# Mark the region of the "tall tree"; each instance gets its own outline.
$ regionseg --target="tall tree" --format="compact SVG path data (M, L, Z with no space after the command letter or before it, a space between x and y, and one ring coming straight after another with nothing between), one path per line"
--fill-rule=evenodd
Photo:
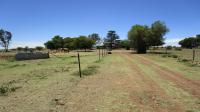
M94 33L92 34L91 34L87 37L93 40L94 41L96 42L94 43L98 43L101 39L99 35L100 34Z
M47 49L55 49L64 48L64 40L62 36L61 38L58 34L57 36L55 36L49 41L44 44L45 45Z
M163 22L157 21L153 23L150 28L148 26L144 25L134 25L130 30L128 33L128 39L130 40L131 44L132 47L136 49L137 53L146 53L147 48L151 46L156 46L163 45L164 43L164 36L169 30Z
M150 44L148 44L149 32L150 34L148 27L146 26L139 25L135 25L135 27L134 25L128 33L128 38L131 42L133 48L136 49L137 53L146 53L147 46Z
M190 48L191 49L195 47L198 47L199 43L198 42L198 38L197 40L198 36L197 38L193 37L188 37L190 38L186 38L180 41L179 44L180 45L182 46L180 47L186 48Z
M44 44L47 49L51 49L51 50L55 49L55 46L52 40L48 41L45 43Z
M68 37L64 38L64 48L73 49L75 49L74 42L76 38L73 38Z
M116 31L114 31L110 30L109 32L108 30L107 36L105 40L106 43L108 43L108 47L112 50L113 46L115 43L116 39L119 39L119 37L116 33Z
M196 36L198 46L200 46L200 34Z
M159 21L154 22L151 26L150 31L151 29L151 35L152 35L149 43L150 43L151 46L159 46L164 44L164 36L168 31L169 33L169 30L165 24L166 23Z
M79 49L85 49L85 51L88 49L92 48L93 44L94 46L95 41L91 39L86 37L87 36L81 36L77 38L76 37L75 44L76 48Z
M63 37L62 37L58 35L56 37L55 35L52 39L53 44L54 42L55 49L64 48L64 44Z
M3 48L4 46L4 48L7 53L8 49L12 36L11 32L3 30L2 28L0 31L0 44Z

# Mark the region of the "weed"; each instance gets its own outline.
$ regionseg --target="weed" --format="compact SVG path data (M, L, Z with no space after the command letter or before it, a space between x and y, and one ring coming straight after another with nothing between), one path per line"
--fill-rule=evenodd
M16 90L22 88L20 87L11 87L10 90L11 92L15 92Z
M69 57L73 57L73 58L78 56L75 55L73 55Z
M8 86L2 85L0 88L0 96L4 96L8 94L7 93L9 92L9 87Z
M78 64L78 61L73 61L75 62L69 62L72 64Z
M182 48L178 47L176 47L175 50L178 51L182 51Z
M93 65L91 66L89 66L85 69L81 71L83 73L81 74L87 76L92 75L96 73L97 73L97 68L100 66ZM79 72L76 72L71 75L79 75Z
M172 55L173 58L178 58L178 56L176 55Z
M100 63L101 61L102 60L99 60L95 61L95 63Z
M5 96L9 94L7 93L14 92L15 92L17 88L18 89L22 87L16 87L12 85L17 82L15 80L11 80L13 81L10 81L7 83L0 86L0 96Z

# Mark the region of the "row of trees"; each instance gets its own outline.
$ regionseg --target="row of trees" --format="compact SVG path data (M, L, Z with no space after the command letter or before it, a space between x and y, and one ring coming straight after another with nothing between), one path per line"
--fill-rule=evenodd
M92 34L88 36L81 36L73 38L69 37L64 38L58 35L54 37L49 41L44 44L45 45L47 49L58 49L62 48L75 49L91 49L96 43L96 46L100 46L104 45L103 46L111 49L111 51L113 47L115 48L117 44L117 39L119 39L119 37L116 32L111 30L112 31L108 31L106 38L102 39L100 38L99 34L95 33Z
M0 30L0 44L5 50L6 53L8 50L8 49L12 36L11 32L1 29Z
M192 48L190 49L195 48L200 46L200 35L195 36L197 37L189 37L184 39L180 41L179 40L179 45L181 45L181 47L186 48Z
M138 52L136 53L146 53L146 50L151 46L160 46L164 44L164 36L169 30L165 24L166 23L159 21L154 22L151 26L143 25L135 25L132 27L128 33L128 39L130 40L131 46L132 47Z
M45 45L47 49L58 49L62 48L75 49L91 49L94 45L102 42L105 47L110 48L111 51L113 47L119 46L117 47L122 47L128 49L131 47L135 49L138 53L146 53L146 50L151 46L160 46L164 44L164 36L169 30L165 24L166 23L164 23L160 21L155 21L151 26L143 25L134 25L130 30L128 33L128 40L118 41L119 37L117 33L114 31L108 31L106 38L103 39L105 40L101 40L100 36L96 33L94 33L88 36L81 36L73 38L69 37L64 38L58 35L53 37L51 40L47 41L44 45ZM8 47L12 37L11 33L2 29L0 31L0 45L5 48L5 51L8 51ZM190 47L190 45L188 45L188 40L190 44L191 42L193 47L199 45L200 36L195 37L197 38L187 38L181 41L180 44L184 47Z
M91 49L94 44L100 41L100 38L98 34L95 33L88 36L89 37L84 36L80 36L75 38L68 37L64 38L60 36L56 36L54 37L49 41L44 44L45 45L47 49L58 49L62 48L75 49Z

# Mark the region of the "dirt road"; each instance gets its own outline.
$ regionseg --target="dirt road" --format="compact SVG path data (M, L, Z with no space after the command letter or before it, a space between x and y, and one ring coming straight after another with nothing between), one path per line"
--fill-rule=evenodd
M133 112L137 111L141 112L151 112L155 111L160 112L173 112L196 111L200 111L200 89L199 82L189 79L185 77L181 74L175 71L166 68L154 63L154 60L150 60L143 55L131 54L128 52L115 52L112 56L105 58L104 63L101 67L98 74L85 78L81 80L77 87L72 90L71 94L66 97L62 99L66 104L63 106L57 106L55 110L75 112L81 111L82 112L95 112L93 111L102 112Z

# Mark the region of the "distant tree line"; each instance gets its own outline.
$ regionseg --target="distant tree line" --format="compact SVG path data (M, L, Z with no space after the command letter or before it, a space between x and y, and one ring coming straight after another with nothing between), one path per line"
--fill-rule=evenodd
M72 50L77 49L84 49L86 52L86 49L91 49L95 43L99 42L100 40L100 38L98 34L94 33L88 36L81 36L73 38L69 37L66 37L64 38L58 35L53 37L51 40L47 41L44 45L45 45L47 49L51 49L52 50L54 49L67 48Z
M111 48L119 48L120 46L127 47L127 42L121 43L122 42L116 39L119 39L119 37L116 32L112 30L108 31L106 38L105 38L102 40L99 35L100 34L94 33L87 36L71 37L66 37L64 38L58 35L53 37L52 39L48 41L44 44L47 49L52 49L50 50L59 49L67 48L71 50L80 49L84 49L86 52L86 49L91 49L94 45L99 46L105 47L111 50L113 49ZM123 44L125 45L122 45Z
M20 52L22 51L27 52L41 51L44 50L44 47L40 46L36 46L35 48L30 48L27 46L23 47L17 47L16 50ZM15 50L15 49L14 48L14 50Z
M180 41L179 40L179 45L181 45L181 47L186 48L191 48L189 49L195 48L200 46L200 34L195 37L189 37L184 39Z

